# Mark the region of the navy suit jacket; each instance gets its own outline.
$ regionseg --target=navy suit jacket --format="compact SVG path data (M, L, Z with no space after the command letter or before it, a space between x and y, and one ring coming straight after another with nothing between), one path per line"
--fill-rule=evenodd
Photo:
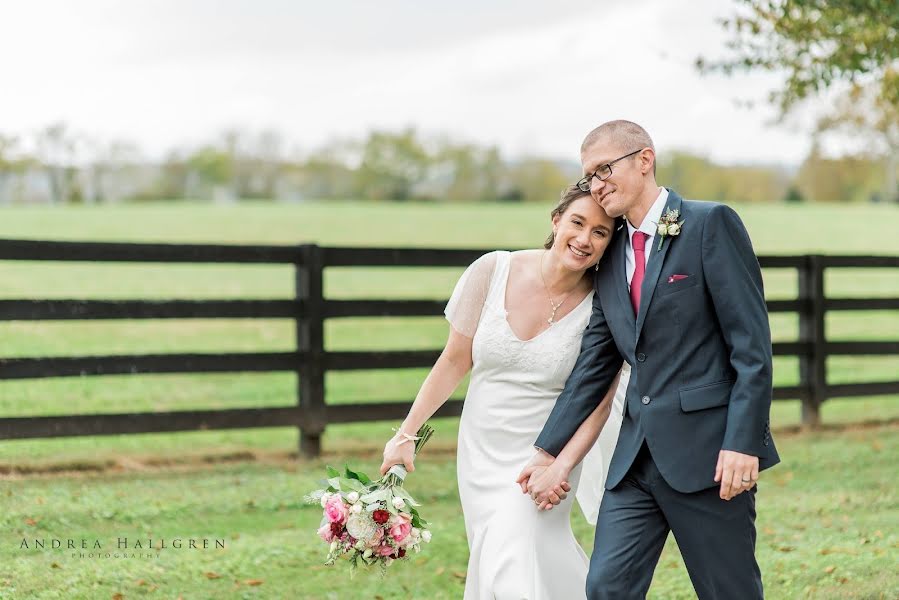
M769 414L772 395L772 346L760 267L744 225L732 209L719 203L686 201L670 190L665 210L678 210L684 223L680 235L665 237L659 251L659 235L654 236L642 287L639 314L635 315L630 301L625 271L626 226L617 231L595 274L593 312L583 336L579 358L535 445L556 456L604 397L624 359L632 367L618 443L605 485L608 490L620 484L645 440L662 477L674 490L689 493L712 487L719 450L731 450L759 457L761 470L780 462L769 430Z

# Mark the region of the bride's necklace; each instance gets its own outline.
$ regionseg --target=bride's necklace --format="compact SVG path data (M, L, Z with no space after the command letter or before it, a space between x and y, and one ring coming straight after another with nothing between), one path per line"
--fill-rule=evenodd
M546 283L543 271L543 260L547 251L545 249L541 256L540 265L540 275L550 303L552 308L552 315L546 320L550 325L554 324L554 319L557 311L562 305L572 294L578 287L576 284L558 303L559 304L554 303L548 286Z

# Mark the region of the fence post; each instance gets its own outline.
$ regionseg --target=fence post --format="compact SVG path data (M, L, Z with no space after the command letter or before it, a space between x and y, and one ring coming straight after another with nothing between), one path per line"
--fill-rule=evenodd
M301 456L312 458L319 456L321 451L321 437L326 427L324 374L323 305L323 254L321 248L311 243L300 247L301 263L296 265L296 299L302 303L303 309L297 320L297 349L306 355L297 367L298 381L298 401L300 413L299 450Z
M799 314L799 340L810 344L810 353L800 357L800 384L804 389L801 400L801 420L803 427L812 428L820 426L820 406L826 399L826 349L824 296L824 267L822 257L817 255L808 255L805 267L799 269L799 299L804 301L804 307Z

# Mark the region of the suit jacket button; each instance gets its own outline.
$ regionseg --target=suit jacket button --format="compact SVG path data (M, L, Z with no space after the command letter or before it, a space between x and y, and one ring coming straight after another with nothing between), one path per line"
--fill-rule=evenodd
M643 396L641 399L642 404L647 405L651 402L651 400L649 396Z
M764 443L765 446L768 446L769 444L769 440L767 439L765 439L763 443Z
M645 362L646 358L646 356L645 354L641 352L642 353L638 353L636 357L637 361L641 362Z

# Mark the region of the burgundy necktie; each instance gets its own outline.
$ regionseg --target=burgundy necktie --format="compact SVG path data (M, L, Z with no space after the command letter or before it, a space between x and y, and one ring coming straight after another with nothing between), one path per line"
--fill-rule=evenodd
M635 315L639 313L640 298L642 283L644 278L646 262L645 257L645 245L648 234L638 231L634 231L632 239L632 245L634 253L635 267L631 283L630 292L630 296Z

